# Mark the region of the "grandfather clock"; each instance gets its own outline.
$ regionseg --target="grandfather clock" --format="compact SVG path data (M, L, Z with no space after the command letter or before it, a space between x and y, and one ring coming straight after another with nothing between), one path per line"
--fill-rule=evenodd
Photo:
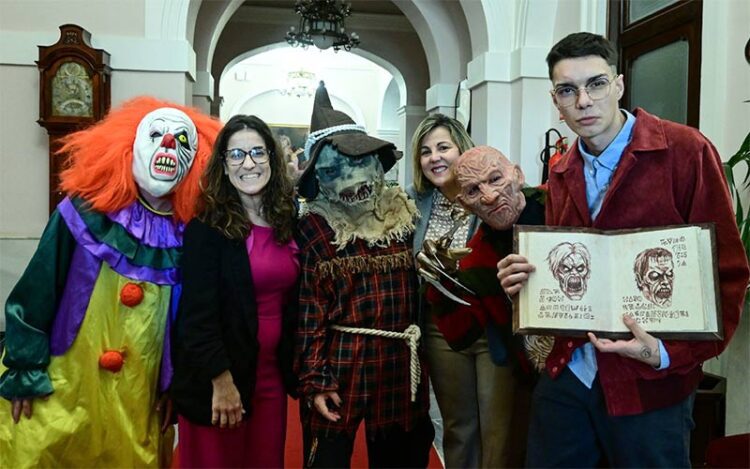
M57 43L49 46L39 46L39 59L36 63L40 72L40 117L37 122L48 131L49 143L49 208L50 214L64 197L59 188L59 175L64 166L67 156L54 154L60 148L59 139L67 134L84 128L103 118L110 106L111 92L111 70L109 66L110 55L105 50L92 48L90 44L91 34L80 26L69 24L60 26L61 35Z

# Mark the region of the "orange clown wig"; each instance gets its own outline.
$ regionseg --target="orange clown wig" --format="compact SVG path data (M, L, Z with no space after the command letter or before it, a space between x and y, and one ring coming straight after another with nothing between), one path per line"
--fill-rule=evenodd
M196 203L200 193L199 180L210 158L212 148L218 133L222 126L219 121L194 109L149 97L138 97L124 103L118 108L112 111L100 122L91 127L64 137L58 155L68 154L69 158L61 177L60 187L67 195L79 197L90 203L93 209L105 213L117 210L132 204L138 196L138 188L132 173L134 140L139 123L149 113L159 108L170 107L184 112L195 124L198 135L198 146L191 170L170 195L175 216L179 220L185 222L193 217Z

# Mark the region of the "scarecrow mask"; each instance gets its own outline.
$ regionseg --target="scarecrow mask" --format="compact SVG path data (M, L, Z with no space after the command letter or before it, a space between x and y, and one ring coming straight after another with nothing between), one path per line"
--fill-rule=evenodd
M151 112L144 117L139 124L133 146L133 162L132 169L134 178L140 189L155 197L162 197L170 193L189 171L196 153L198 141L196 127L187 115L181 111L173 108L161 108Z
M320 194L329 201L346 205L359 205L375 199L382 189L384 182L384 174L382 166L375 153L356 157L350 157L342 154L336 150L334 146L327 144L321 148L315 167L315 176L319 185Z

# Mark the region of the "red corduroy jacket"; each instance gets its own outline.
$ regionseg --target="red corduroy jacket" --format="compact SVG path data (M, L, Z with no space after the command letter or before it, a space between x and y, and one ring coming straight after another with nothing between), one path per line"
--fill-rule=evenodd
M701 363L719 354L726 346L737 327L750 274L746 256L738 234L731 201L718 153L712 144L698 131L690 127L663 120L637 108L632 140L625 149L597 218L592 222L587 204L582 158L576 142L560 162L551 169L546 210L547 225L591 227L608 230L710 222L715 222L724 341L663 341L670 358L670 367L659 371L644 363L611 353L596 353L600 381L604 392L609 414L614 416L633 415L676 404L695 390L702 376ZM548 373L555 378L563 371L575 349L583 344L584 340L556 336L555 346L546 363Z

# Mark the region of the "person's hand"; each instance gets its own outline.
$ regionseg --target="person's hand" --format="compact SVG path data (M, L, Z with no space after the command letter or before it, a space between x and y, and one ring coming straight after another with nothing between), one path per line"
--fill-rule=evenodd
M212 379L213 388L212 401L212 425L217 425L221 428L236 428L242 421L242 416L245 412L242 405L239 393L233 381L232 376L230 371L226 369L223 373Z
M327 391L329 392L318 393L313 396L313 406L323 417L330 421L335 422L340 420L341 416L337 409L342 405L342 401L337 392L333 391ZM329 407L329 401L331 405Z
M157 403L155 410L159 414L160 418L161 426L161 432L165 433L171 424L173 410L172 401L168 393L162 394Z
M29 398L19 398L11 400L12 409L11 413L14 424L16 424L20 421L21 413L28 419L32 418L33 410L33 401L34 397ZM49 398L49 394L44 396L36 397L46 401Z
M529 279L529 274L535 271L535 267L523 256L516 254L510 254L498 262L497 267L498 270L497 277L507 296L511 297L520 291L525 283Z
M643 329L630 314L624 314L623 321L635 338L628 340L618 340L614 341L602 338L597 338L594 333L589 332L588 336L591 342L600 352L607 353L616 353L622 356L634 359L648 364L657 369L661 365L661 361L658 340Z

